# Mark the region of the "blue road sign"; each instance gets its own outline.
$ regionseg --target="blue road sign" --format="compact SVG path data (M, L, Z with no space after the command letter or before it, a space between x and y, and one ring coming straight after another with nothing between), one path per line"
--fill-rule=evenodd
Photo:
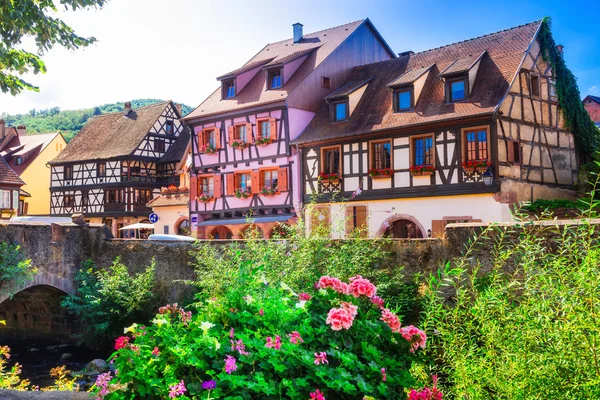
M156 213L152 213L149 215L149 219L152 224L157 223L159 219L159 217Z

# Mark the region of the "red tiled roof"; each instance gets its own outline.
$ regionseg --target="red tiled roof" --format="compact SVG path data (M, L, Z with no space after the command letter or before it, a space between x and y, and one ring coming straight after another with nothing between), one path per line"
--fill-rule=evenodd
M0 184L13 185L18 185L20 186L25 184L17 174L18 173L14 172L6 162L3 157L0 156Z
M260 60L271 58L271 63L278 63L282 60L290 60L308 53L307 59L281 88L266 90L266 74L258 72L234 98L222 100L220 86L212 94L193 111L183 118L188 120L216 114L285 100L289 93L299 84L350 35L367 20L361 20L355 22L316 32L303 35L299 43L295 43L291 39L269 44L244 65L253 64Z
M370 82L373 78L369 78L365 79L361 79L345 83L344 85L335 91L326 96L325 99L333 99L349 95L366 84Z
M343 122L330 122L329 106L325 103L305 130L293 143L315 142L363 134L375 131L412 126L492 113L505 95L511 82L518 71L525 53L534 39L540 25L541 21L531 23L457 43L394 59L371 64L354 68L347 79L348 82L374 77L348 120ZM488 53L483 56L473 88L467 102L446 103L444 95L444 84L438 74L458 59L480 56L486 49ZM433 65L431 73L428 77L418 102L412 112L395 113L392 108L392 97L387 85L409 71Z
M189 206L189 192L182 192L184 193L170 194L162 194L154 198L149 202L147 203L147 207L154 207L177 206Z
M425 66L408 70L387 85L391 87L401 85L408 84L413 82L419 78L430 69L434 66L432 65L428 66Z

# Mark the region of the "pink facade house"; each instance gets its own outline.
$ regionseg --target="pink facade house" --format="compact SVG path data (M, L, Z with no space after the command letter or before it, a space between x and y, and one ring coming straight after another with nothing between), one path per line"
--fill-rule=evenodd
M243 238L251 222L263 236L268 238L279 225L293 222L302 205L301 167L297 149L290 144L307 126L321 105L325 96L339 88L353 67L395 58L394 54L369 20L365 19L322 31L304 35L301 24L293 24L293 38L267 45L239 69L216 78L222 85L182 121L192 130L192 154L193 162L190 181L190 214L191 230L200 238Z

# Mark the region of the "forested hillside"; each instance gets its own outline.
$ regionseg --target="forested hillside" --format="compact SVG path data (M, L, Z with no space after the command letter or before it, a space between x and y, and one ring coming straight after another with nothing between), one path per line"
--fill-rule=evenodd
M5 120L6 124L14 126L21 124L27 126L27 134L38 133L54 132L58 131L62 132L66 140L70 141L79 131L91 116L121 111L125 102L117 102L86 109L61 111L59 107L41 110L32 109L28 114L18 114L14 115L2 114L1 117ZM133 109L164 101L159 99L138 99L131 101ZM193 109L185 104L183 106L183 115L185 115Z

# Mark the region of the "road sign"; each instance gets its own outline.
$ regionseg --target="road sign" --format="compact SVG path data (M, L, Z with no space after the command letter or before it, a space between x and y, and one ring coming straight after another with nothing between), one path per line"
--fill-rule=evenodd
M156 213L152 213L149 215L149 219L152 224L157 223L159 219L159 217Z

